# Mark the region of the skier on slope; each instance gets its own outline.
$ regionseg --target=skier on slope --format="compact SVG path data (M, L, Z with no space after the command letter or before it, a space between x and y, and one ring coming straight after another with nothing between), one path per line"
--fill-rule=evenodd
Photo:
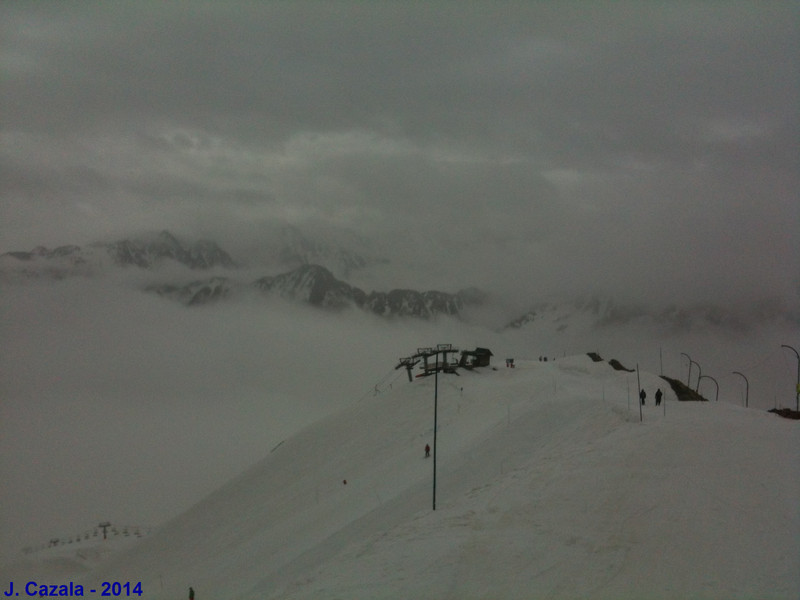
M658 388L655 394L655 403L658 407L661 403L663 395L662 391Z
M430 445L428 444L426 444L425 449L425 458L430 457Z
M641 405L643 405L644 407L645 403L646 393L644 389L641 389L640 394Z

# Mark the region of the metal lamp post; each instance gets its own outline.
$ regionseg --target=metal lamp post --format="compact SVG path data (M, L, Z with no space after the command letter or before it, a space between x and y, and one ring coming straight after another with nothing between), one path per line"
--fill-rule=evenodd
M748 407L749 393L749 382L746 376L740 372L736 371L731 372L740 376L745 380L746 384L745 406Z
M681 352L681 355L686 357L689 362L689 369L687 377L687 387L690 386L691 370L692 364L693 362L691 358L688 354Z
M702 374L702 370L699 364L700 363L695 362L693 363L697 365L698 371L698 378L695 391L699 393L699 389L700 381L701 380L703 376Z
M719 391L719 387L718 382L712 377L707 375L703 375L698 379L697 390L696 390L699 394L699 389L700 379L706 378L710 379L715 383L716 387L716 396L715 401L718 401Z
M439 356L437 351L435 355L436 364L435 373L435 384L434 407L434 426L433 449L433 472L432 495L432 510L436 511L436 496L437 452L437 441L438 419L438 364Z
M781 347L790 349L794 352L797 358L798 362L797 374L796 389L796 411L800 412L800 353L794 348L788 345L781 345Z
M436 363L434 368L435 378L434 411L434 427L433 450L433 474L432 497L432 510L436 511L436 486L437 464L437 441L438 419L438 373L440 369L444 369L448 353L458 351L450 344L438 344L435 351L435 359ZM439 354L442 353L442 362L440 366L439 362Z
M688 354L682 352L681 355L686 357L689 362L689 372L687 378L687 387L690 387L691 375L691 370L692 364L696 365L698 369L698 377L701 376L702 372L700 365L695 360L694 362ZM698 382L697 387L699 387L699 378L698 378Z

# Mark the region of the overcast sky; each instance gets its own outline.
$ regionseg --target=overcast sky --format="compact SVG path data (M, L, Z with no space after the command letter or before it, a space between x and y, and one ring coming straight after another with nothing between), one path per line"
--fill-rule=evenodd
M439 261L443 287L527 282L528 290L593 288L663 297L750 299L775 294L796 305L800 288L799 138L800 6L797 2L306 2L38 2L5 0L0 6L0 120L0 251L95 241L152 229L215 237L224 245L256 237L268 221L328 223L380 240L393 259Z

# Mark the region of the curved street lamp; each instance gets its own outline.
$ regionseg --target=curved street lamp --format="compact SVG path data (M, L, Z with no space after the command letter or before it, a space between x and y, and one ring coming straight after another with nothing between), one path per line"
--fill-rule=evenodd
M697 365L698 371L698 378L695 391L699 393L699 386L701 378L703 377L701 368L699 364L700 363L695 362L693 363Z
M698 371L698 380L695 392L699 386L699 378L702 373L700 365L695 361L693 361L689 355L685 353L681 352L680 354L686 357L689 361L689 372L687 378L687 387L690 387L691 374L691 370L692 364L697 365Z
M716 387L716 396L715 401L718 401L719 391L719 387L718 383L713 377L706 375L701 375L699 379L698 378L697 390L699 394L699 388L700 380L704 378L706 378L710 379L715 383Z
M749 382L746 376L740 372L736 371L731 372L740 376L745 380L746 384L745 406L748 407L749 393Z
M790 349L794 352L797 357L798 363L797 373L796 392L796 410L800 413L800 353L794 348L788 345L781 345L781 347Z
M681 352L681 355L686 357L689 361L689 372L687 378L687 387L690 387L691 371L692 364L697 365L698 370L698 374L701 374L701 369L699 363L693 361L689 355L685 353ZM698 386L699 384L699 378L698 380Z
M691 358L688 354L682 352L679 354L686 357L689 362L689 369L687 377L687 388L690 384L691 372L691 367L693 362Z

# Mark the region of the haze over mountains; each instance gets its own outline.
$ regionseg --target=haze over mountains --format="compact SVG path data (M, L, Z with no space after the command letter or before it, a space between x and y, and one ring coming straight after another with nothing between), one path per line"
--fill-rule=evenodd
M305 236L296 227L285 226L251 255L234 258L216 242L209 240L183 241L168 231L109 242L97 242L87 246L67 245L50 249L40 245L30 251L11 251L0 255L0 276L8 281L30 278L61 278L75 276L102 276L117 268L135 268L153 273L152 281L144 283L143 289L191 306L248 294L255 290L289 300L329 309L356 307L381 316L430 318L441 314L467 319L494 314L495 325L517 328L557 308L556 303L533 299L504 297L496 291L470 287L452 292L395 288L388 291L365 290L342 279L352 277L359 278L360 272L383 267L385 281L393 266L388 258L363 254L369 245L359 239L360 248L313 240ZM573 310L593 314L598 326L620 324L637 319L650 319L668 328L687 330L700 325L743 330L761 322L785 319L795 323L800 322L800 314L776 298L766 298L744 309L732 310L723 303L658 307L620 304L616 299L589 294L557 301ZM500 323L500 314L508 317L509 306L524 306L526 301L531 308ZM193 272L191 281L187 272L171 270L176 264ZM271 271L268 275L252 278L260 269ZM214 272L210 277L193 278L203 272ZM165 270L170 278L165 282Z

